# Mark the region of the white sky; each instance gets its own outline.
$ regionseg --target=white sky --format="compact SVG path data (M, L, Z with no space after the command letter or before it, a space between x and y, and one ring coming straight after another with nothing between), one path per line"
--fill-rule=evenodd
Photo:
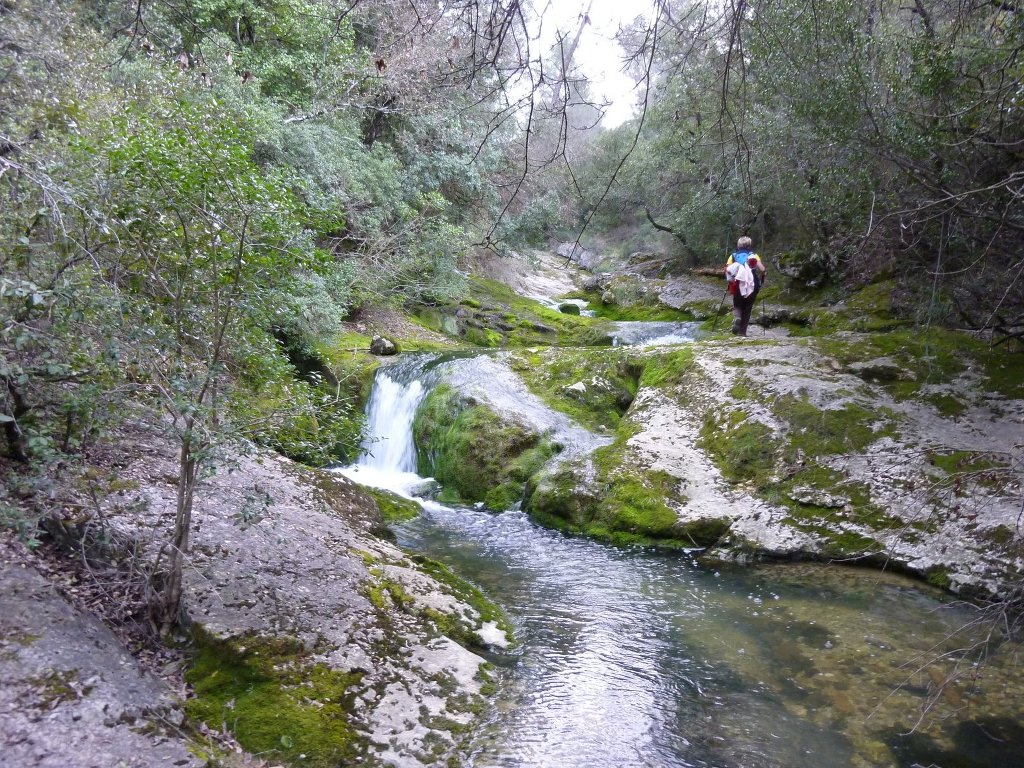
M575 63L591 80L593 97L613 102L601 123L606 127L613 127L625 121L631 116L637 97L634 81L623 72L623 51L614 38L620 24L632 22L638 15L650 16L651 5L643 0L534 0L536 11L543 14L541 43L546 47L553 45L559 32L567 35L570 41L577 33L583 13L589 8L590 23L586 25L575 57Z

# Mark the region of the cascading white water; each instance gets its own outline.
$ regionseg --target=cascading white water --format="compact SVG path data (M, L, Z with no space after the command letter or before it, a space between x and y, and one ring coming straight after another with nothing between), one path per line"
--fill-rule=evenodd
M377 377L367 409L368 435L362 446L362 453L358 464L378 471L404 473L416 471L416 451L413 438L412 425L416 411L426 392L418 379L404 385L396 381L384 372Z
M426 394L426 389L419 378L408 374L404 368L396 366L393 375L391 370L378 371L367 407L367 434L361 447L361 455L357 463L338 471L348 477L363 484L392 491L410 497L428 481L416 474L417 457L413 434L413 423L416 411Z

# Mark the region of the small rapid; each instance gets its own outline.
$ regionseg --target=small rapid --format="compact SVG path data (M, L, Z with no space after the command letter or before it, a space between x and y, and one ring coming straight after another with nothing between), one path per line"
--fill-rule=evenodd
M523 512L494 513L421 499L422 515L394 528L400 546L440 561L475 583L508 613L517 643L514 651L494 657L498 686L492 715L473 731L468 764L477 768L618 768L625 765L689 768L883 768L935 764L978 768L1024 766L1024 734L1020 728L1023 676L1009 655L992 654L982 669L967 659L974 691L1002 690L1000 704L976 697L967 709L968 688L953 683L957 698L930 700L936 681L971 642L960 631L976 614L896 575L812 564L711 570L696 563L689 554L613 547L539 527ZM462 390L478 386L531 408L542 409L498 362L487 356L454 359L416 356L379 370L368 408L370 431L360 463L341 471L356 480L414 498L430 481L417 475L412 423L417 406L438 380L457 381ZM573 426L539 410L533 416L571 439ZM927 705L935 708L935 720L912 733L918 714ZM579 433L581 451L591 439Z
M640 347L665 346L692 342L696 338L700 323L686 322L653 321L649 322L631 321L619 321L614 324L611 334L614 346L636 346Z

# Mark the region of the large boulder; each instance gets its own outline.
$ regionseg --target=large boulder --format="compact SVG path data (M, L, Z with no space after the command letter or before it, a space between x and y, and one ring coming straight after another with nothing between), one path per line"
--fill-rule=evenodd
M450 386L442 384L431 391L420 408L414 423L414 432L419 450L419 473L436 478L445 488L445 501L482 502L490 510L505 511L521 500L526 482L557 451L557 447L544 435L521 419L497 412L475 398L462 395Z
M370 349L371 353L378 356L392 356L398 353L398 346L391 340L376 334L371 340Z
M809 287L816 287L824 284L829 281L837 266L837 260L834 254L828 251L820 250L814 250L810 252L800 250L779 253L773 260L773 265L780 273Z

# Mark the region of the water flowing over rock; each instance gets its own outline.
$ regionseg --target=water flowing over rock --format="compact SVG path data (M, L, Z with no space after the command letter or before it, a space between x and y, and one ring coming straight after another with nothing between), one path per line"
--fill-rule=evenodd
M537 432L546 434L563 448L559 461L581 454L587 454L596 448L609 442L609 438L593 434L565 415L550 408L527 388L522 381L508 366L503 355L494 355L455 360L444 364L445 380L465 394L488 404L497 412Z

